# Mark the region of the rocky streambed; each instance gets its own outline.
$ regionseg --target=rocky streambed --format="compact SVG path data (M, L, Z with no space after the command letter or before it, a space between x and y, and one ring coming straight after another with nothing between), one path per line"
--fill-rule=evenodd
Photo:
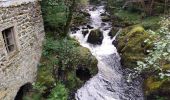
M119 31L113 34L112 31L113 28L109 19L109 15L105 10L103 5L98 6L90 5L86 8L86 9L90 15L90 23L75 28L78 29L73 31L70 34L71 37L77 39L80 43L80 45L89 49L93 55L97 58L98 62L98 74L94 76L89 80L79 89L77 91L75 95L76 100L143 100L143 94L141 86L141 83L138 81L133 82L133 84L127 82L125 77L127 77L122 68L120 61L121 59L118 52L117 51L116 47L114 45L117 34L119 34Z

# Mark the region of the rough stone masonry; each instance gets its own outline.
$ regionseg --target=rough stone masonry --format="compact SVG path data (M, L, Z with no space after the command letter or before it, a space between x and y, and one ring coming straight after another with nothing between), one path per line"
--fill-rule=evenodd
M36 0L0 0L0 100L14 100L15 97L21 86L22 86L28 83L32 83L34 82L36 78L37 68L41 55L42 51L42 42L44 38L45 33L44 32L43 20L41 14L41 10L39 2ZM15 48L11 48L10 45L15 46ZM11 42L10 38L13 38L13 41ZM11 30L13 31L8 31ZM11 34L13 35L8 35Z

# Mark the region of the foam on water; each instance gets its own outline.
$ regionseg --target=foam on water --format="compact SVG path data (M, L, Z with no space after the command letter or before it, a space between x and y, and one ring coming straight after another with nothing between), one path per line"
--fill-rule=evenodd
M70 36L78 40L82 46L88 48L95 57L97 58L98 62L98 74L90 79L90 80L86 82L84 86L79 89L75 95L76 100L139 100L143 100L143 96L144 95L140 94L140 90L136 87L134 88L137 88L135 92L139 94L137 99L136 99L134 95L136 95L135 93L129 94L131 95L125 93L127 89L128 90L131 90L126 86L125 81L122 75L123 75L120 62L120 58L117 52L117 51L116 47L112 44L113 41L117 35L114 38L110 39L112 38L108 35L112 28L109 22L105 23L105 25L102 25L101 14L105 12L104 7L105 6L101 6L95 7L89 6L87 9L89 13L91 16L91 21L90 25L96 29L100 29L103 34L104 37L101 45L95 45L88 43L87 42L88 37L90 32L92 29L88 29L89 31L89 33L84 37L82 33L82 31L87 30L82 28L85 26L80 26L78 31L75 33L70 32Z

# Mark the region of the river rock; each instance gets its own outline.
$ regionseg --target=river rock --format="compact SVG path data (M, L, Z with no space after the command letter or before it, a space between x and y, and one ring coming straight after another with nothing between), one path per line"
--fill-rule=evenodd
M105 26L107 24L105 23L101 23L102 26Z
M102 16L101 19L103 22L107 22L111 20L109 16Z
M115 36L119 29L118 28L114 28L114 26L109 33L109 36L112 38Z
M95 28L91 26L92 25L87 25L87 28L91 29Z
M82 27L82 29L89 29L86 27Z
M93 7L89 10L92 11L94 11L98 8L94 7Z
M118 42L119 41L115 40L111 43L116 47L117 47L118 43Z
M102 14L99 15L101 16L107 16L107 14L106 13L102 13Z
M84 37L88 34L89 30L84 30L86 31L82 31L82 33Z
M71 30L73 33L76 33L76 31L80 30L80 29L76 27L72 27Z
M92 76L96 75L98 71L97 64L98 63L97 59L93 56L88 48L82 47L78 47L77 46L76 51L78 51L79 55L76 56L79 56L79 60L80 62L79 66L89 69L90 73Z
M92 44L98 44L98 45L102 44L102 41L104 37L102 32L98 29L94 30L92 30L89 35L87 42L91 43Z
M81 12L84 16L88 17L92 16L87 12L83 11Z

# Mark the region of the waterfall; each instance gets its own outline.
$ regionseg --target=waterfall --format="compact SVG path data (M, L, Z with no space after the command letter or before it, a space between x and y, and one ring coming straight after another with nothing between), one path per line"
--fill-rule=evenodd
M98 29L102 32L104 37L101 45L95 45L88 43L87 42L88 37L90 32L92 29L88 29L89 31L87 35L83 37L82 31L87 30L87 29L82 28L86 26L80 26L78 31L70 33L70 36L77 39L83 47L85 47L89 49L93 55L97 58L98 62L98 74L93 77L89 80L79 89L77 91L75 95L76 100L143 100L143 96L141 88L139 84L138 83L135 87L131 85L128 85L124 77L123 76L123 71L121 67L120 61L120 57L115 46L112 43L117 35L112 38L108 35L112 28L111 23L112 22L102 22L101 18L101 14L106 12L104 8L104 6L94 6L90 5L92 6L87 7L87 10L91 16L91 23L89 23L93 28L94 29ZM101 24L104 23L104 25Z

